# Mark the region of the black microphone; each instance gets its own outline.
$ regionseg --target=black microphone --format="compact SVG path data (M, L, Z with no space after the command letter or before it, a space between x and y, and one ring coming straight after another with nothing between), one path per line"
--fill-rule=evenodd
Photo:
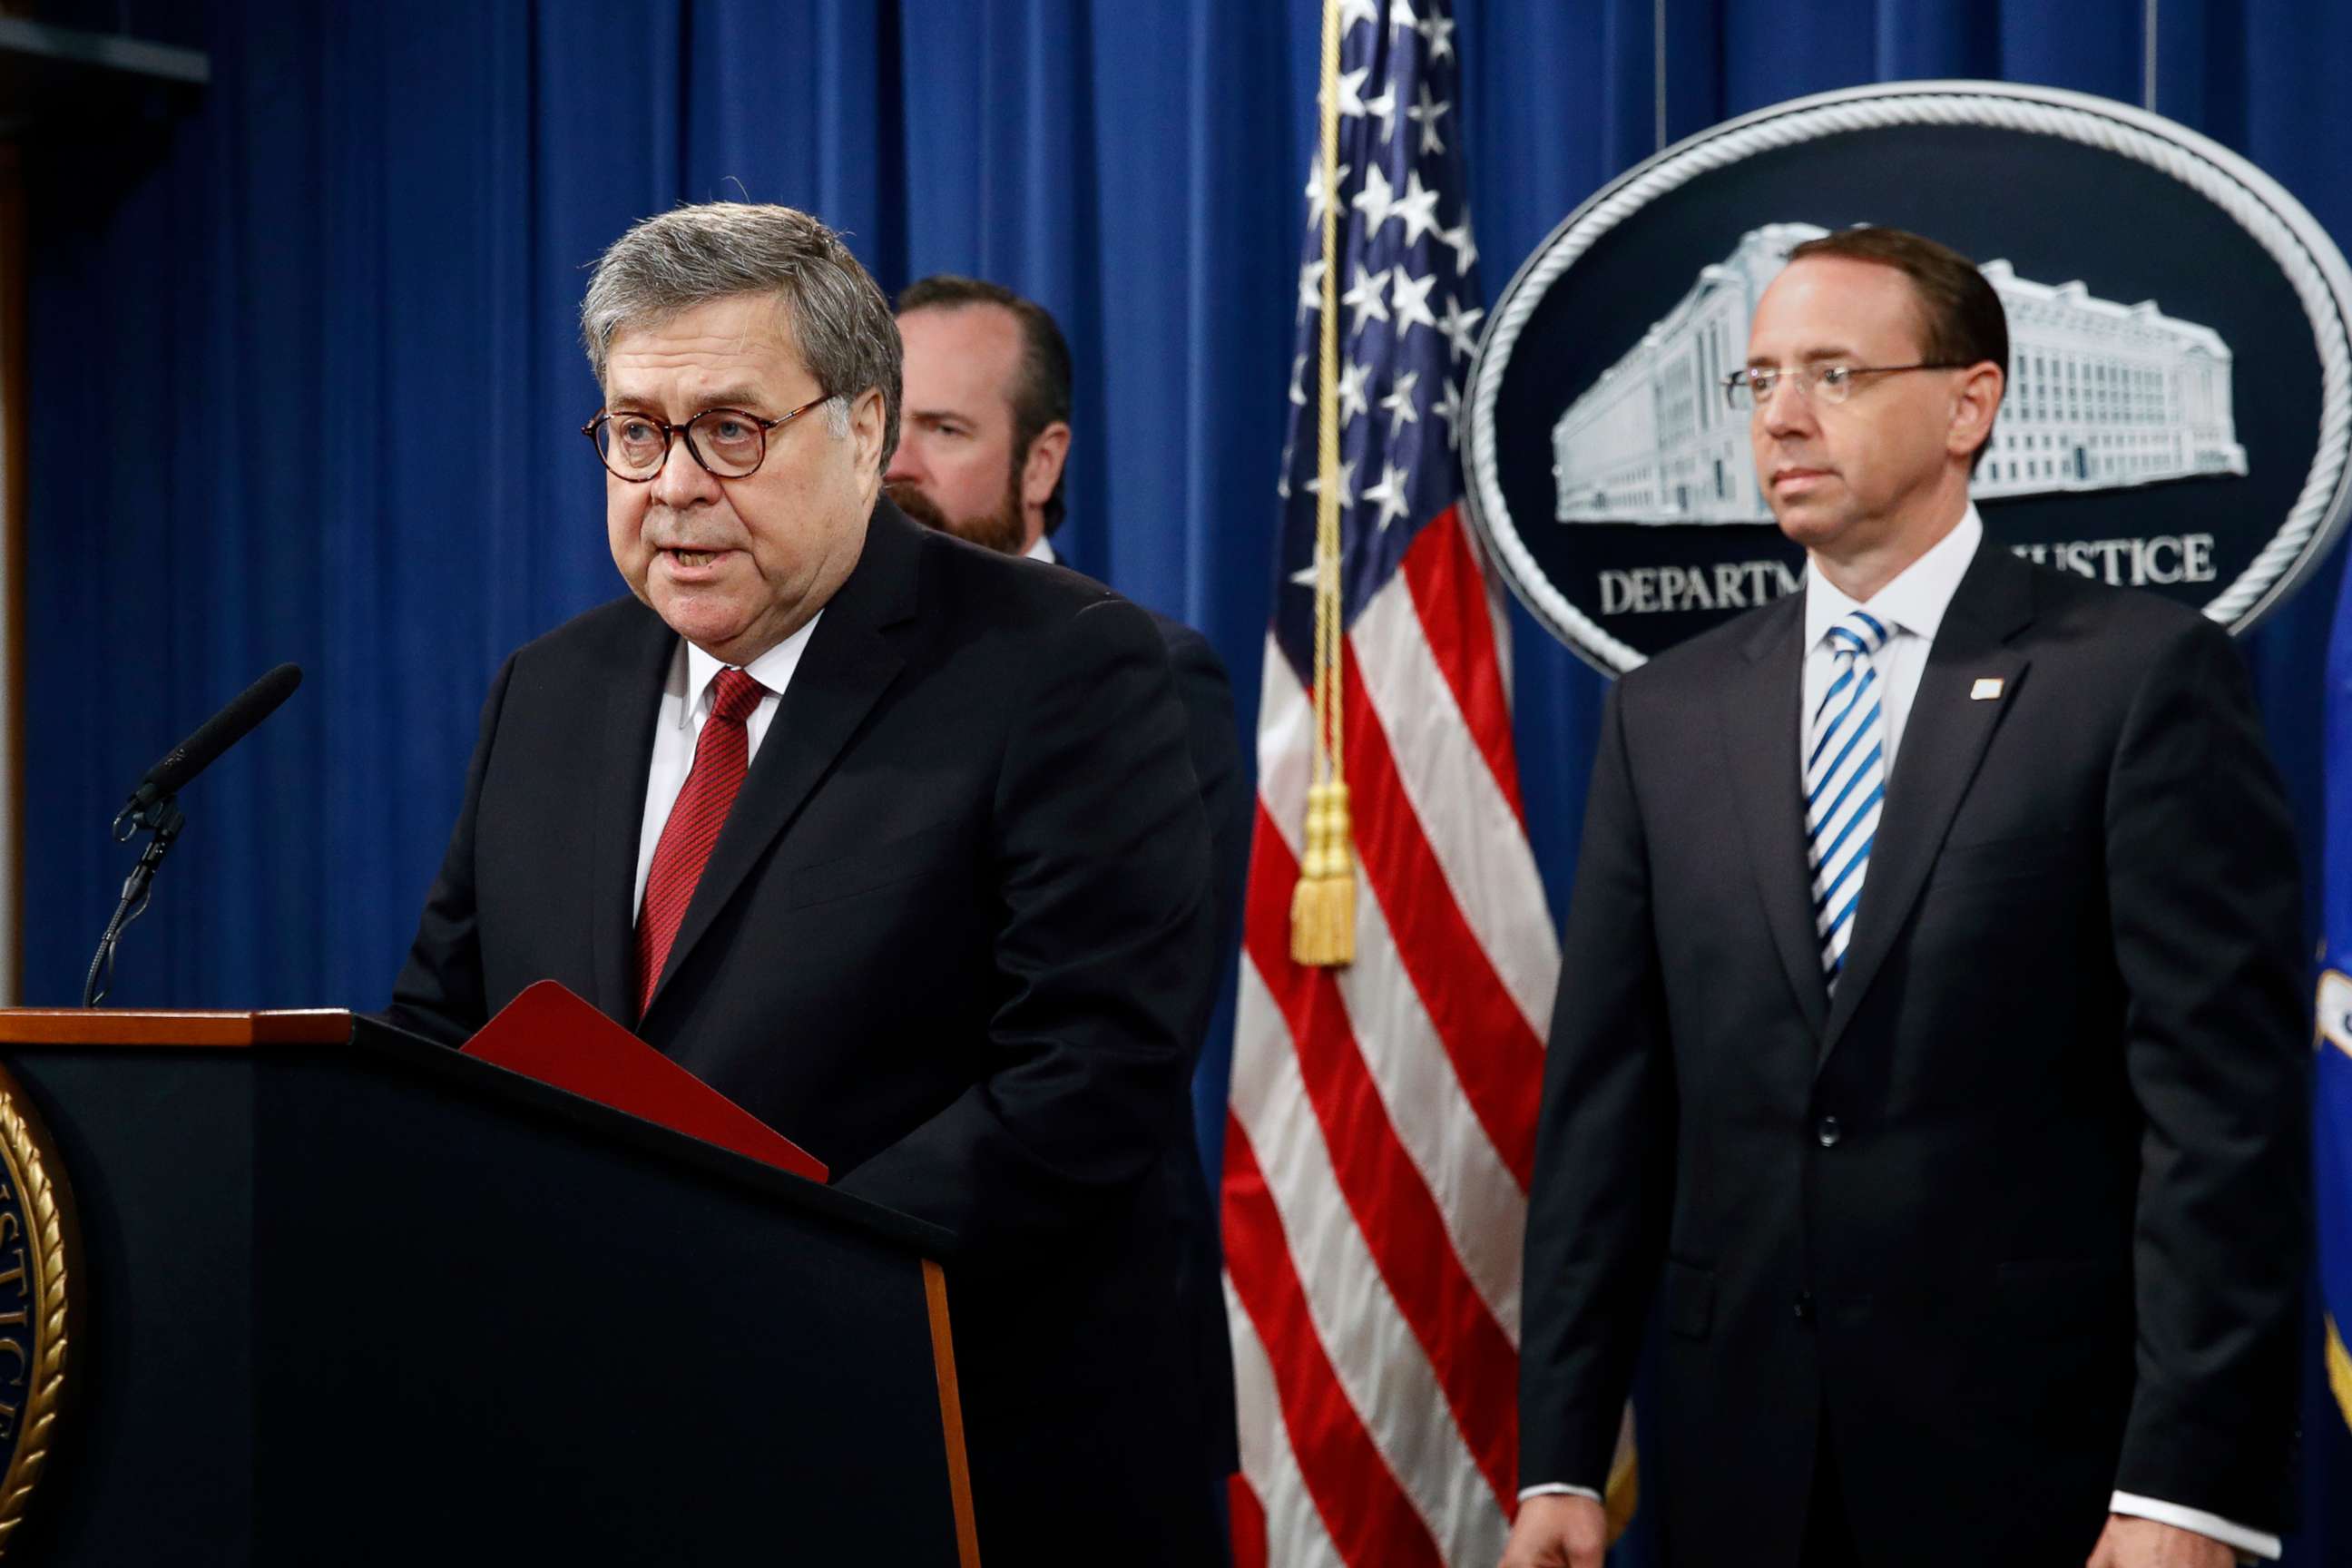
M158 801L174 795L278 707L299 685L303 673L299 666L286 662L267 673L209 719L151 768L126 805L123 815L133 816L146 811Z

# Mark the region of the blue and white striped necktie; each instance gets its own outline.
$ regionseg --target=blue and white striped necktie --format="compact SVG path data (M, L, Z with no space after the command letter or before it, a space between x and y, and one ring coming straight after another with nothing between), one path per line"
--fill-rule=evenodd
M1810 722L1803 774L1809 858L1812 872L1813 909L1825 978L1833 991L1851 937L1885 797L1886 725L1881 699L1885 689L1870 658L1888 639L1891 628L1862 609L1848 613L1826 632L1835 672Z

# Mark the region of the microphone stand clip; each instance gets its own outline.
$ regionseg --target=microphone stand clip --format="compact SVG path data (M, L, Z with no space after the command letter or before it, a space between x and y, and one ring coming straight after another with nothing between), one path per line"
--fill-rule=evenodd
M119 902L106 928L86 980L83 1006L96 1007L110 988L117 946L125 928L147 909L153 877L186 822L173 795L164 795L142 805L135 796L112 821L111 835L117 843L127 843L142 829L152 837L124 882Z

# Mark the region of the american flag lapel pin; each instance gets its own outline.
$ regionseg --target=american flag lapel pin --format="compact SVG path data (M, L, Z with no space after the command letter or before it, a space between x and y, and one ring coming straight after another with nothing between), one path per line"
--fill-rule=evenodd
M1975 680L1970 692L1970 700L1998 700L2004 690L2004 680L2000 678L1979 678Z

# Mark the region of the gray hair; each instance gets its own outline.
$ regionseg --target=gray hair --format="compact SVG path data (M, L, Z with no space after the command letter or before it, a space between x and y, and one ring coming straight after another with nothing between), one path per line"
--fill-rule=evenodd
M604 383L610 342L621 328L654 326L711 300L748 294L771 293L786 307L792 333L806 367L828 397L828 423L835 439L847 436L849 403L872 388L883 397L884 430L877 468L886 468L898 441L902 348L890 305L872 279L831 228L803 212L780 205L721 202L681 206L635 224L610 247L597 261L580 310L583 342L600 387Z

